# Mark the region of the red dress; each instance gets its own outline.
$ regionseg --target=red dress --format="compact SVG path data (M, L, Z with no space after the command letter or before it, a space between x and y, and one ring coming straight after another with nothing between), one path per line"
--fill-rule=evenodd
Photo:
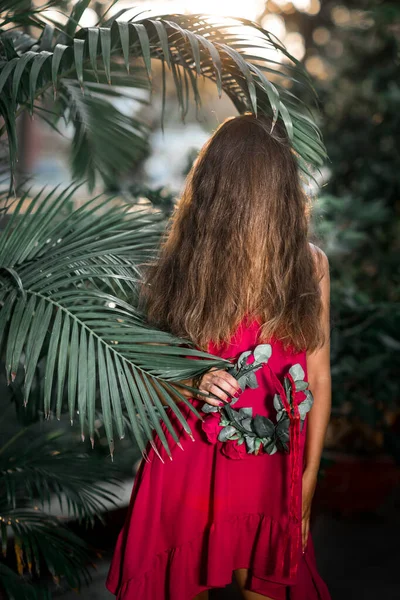
M231 582L233 569L249 568L248 589L278 600L331 600L329 592L317 569L312 540L309 536L305 553L301 550L301 478L307 417L300 432L299 418L291 417L289 451L247 453L245 445L232 440L221 442L216 438L221 428L215 413L205 415L203 422L194 415L188 407L179 402L179 407L192 429L194 441L186 434L169 407L168 414L180 438L183 449L179 448L162 424L173 457L170 461L156 433L154 442L165 463L157 457L149 443L147 449L150 462L142 460L134 482L130 504L125 524L119 535L105 586L120 600L191 600L201 591L215 587L224 587ZM284 351L281 342L272 338L272 356L256 373L258 387L244 389L233 408L252 407L254 413L275 419L273 400L275 393L285 394L282 383L292 364L301 364L307 382L306 352ZM258 344L259 321L244 318L228 345L218 348L212 341L207 352L227 358L238 357L244 351L250 350ZM305 392L295 391L295 405L304 400ZM190 399L200 412L204 402Z

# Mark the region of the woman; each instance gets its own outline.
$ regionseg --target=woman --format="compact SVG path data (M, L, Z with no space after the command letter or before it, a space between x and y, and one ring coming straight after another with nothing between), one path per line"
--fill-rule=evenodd
M302 189L296 159L283 127L278 122L271 132L271 119L247 114L224 121L203 147L188 176L185 188L171 219L157 260L146 269L141 299L150 323L194 342L198 348L232 360L232 365L249 371L254 361L253 372L240 379L236 371L210 370L196 381L182 381L200 390L196 398L184 388L178 387L205 418L201 421L181 402L182 412L194 432L194 440L189 440L169 407L168 414L181 438L177 445L163 426L174 460L161 462L148 444L149 463L142 461L136 477L125 525L119 536L106 585L121 600L206 600L211 588L222 588L233 580L245 600L330 600L328 589L318 574L309 527L311 505L330 411L329 267L326 255L308 240L309 202ZM167 456L157 435L154 442L163 460Z

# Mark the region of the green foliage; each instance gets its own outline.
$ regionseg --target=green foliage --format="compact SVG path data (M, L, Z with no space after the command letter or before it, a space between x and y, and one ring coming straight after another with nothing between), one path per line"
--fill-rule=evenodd
M241 353L235 365L227 370L227 372L236 378L243 391L247 387L255 388L259 387L254 372L261 368L263 363L267 363L272 353L272 349L270 344L260 344L255 347L253 351L246 351ZM253 354L254 359L252 363L247 363L247 358ZM238 399L232 399L232 404L234 404Z
M152 207L162 211L166 218L170 217L174 209L176 201L176 195L163 186L149 189L147 186L140 184L134 183L127 188L129 193L132 197L132 202L137 202L140 197L145 198L150 202Z
M227 361L194 349L190 341L177 338L166 332L149 329L144 316L137 308L137 285L140 280L140 263L153 257L165 224L161 214L138 210L131 211L131 205L118 205L110 199L92 199L74 212L63 215L75 188L68 188L60 193L55 190L38 194L30 201L28 211L21 213L27 194L17 203L0 240L1 289L0 338L4 336L6 372L9 383L14 380L21 362L24 368L24 395L27 402L43 344L48 337L49 347L44 379L44 412L47 417L51 411L60 416L65 386L68 394L68 408L71 422L78 411L82 435L86 435L86 426L92 442L94 434L96 387L99 388L105 429L112 454L115 428L119 438L124 437L125 431L121 399L128 412L133 432L141 450L145 456L145 440L153 443L153 427L158 431L168 454L170 450L159 425L160 416L176 441L177 436L159 398L154 391L154 386L179 418L188 434L190 429L170 393L173 389L171 382L188 378L214 365L222 368ZM203 357L205 361L194 361L186 356ZM166 386L159 387L157 382L162 379ZM195 408L182 397L195 413Z
M69 106L67 121L73 123L74 129L71 151L71 167L73 179L86 179L91 190L95 186L96 173L100 173L105 183L111 188L118 173L126 173L132 166L148 156L150 150L148 141L149 131L145 124L133 117L125 115L115 107L108 98L96 96L96 85L92 86L93 94L83 94L77 83L66 82L59 88L59 108L64 111L65 104Z
M337 413L345 415L355 423L363 423L372 431L387 429L386 415L399 410L398 385L400 334L400 265L399 235L400 156L396 146L396 133L399 128L400 71L398 26L400 15L399 7L395 4L358 1L350 9L369 9L368 18L373 19L363 28L342 28L322 23L330 29L331 39L344 45L341 58L334 61L334 74L327 84L321 84L320 91L324 137L331 160L329 181L320 200L315 222L316 230L329 257L331 267L332 347L333 402Z
M0 563L0 586L10 599L35 598L46 599L51 597L48 586L43 582L38 586L38 576L50 576L57 582L65 582L69 587L80 588L83 583L88 583L91 578L88 566L94 558L91 550L84 541L65 527L60 519L49 514L52 497L58 500L61 512L66 513L87 524L93 524L96 517L101 519L99 512L105 509L107 503L115 504L116 494L107 490L105 484L118 483L117 469L97 457L91 456L75 446L61 430L38 436L34 426L28 426L9 436L0 447L0 485L2 492L0 503L0 525L3 559ZM11 567L14 562L16 566L16 571Z
M149 328L136 306L141 262L154 256L163 226L161 213L131 212L129 206L112 206L106 201L97 208L94 200L62 219L57 218L69 204L74 189L67 189L57 195L55 190L33 197L25 214L21 213L27 194L16 204L0 241L0 272L3 285L0 295L0 341L4 335L7 378L12 382L22 361L25 370L24 393L27 402L43 344L49 342L44 391L44 414L61 412L64 387L68 389L68 405L71 422L77 407L83 437L86 425L93 440L95 390L98 385L107 437L113 453L114 428L121 439L125 434L121 401L123 397L135 437L144 456L146 439L153 445L152 428L158 432L167 453L171 452L158 422L161 417L175 441L179 441L158 394L160 394L191 436L190 429L169 392L174 389L170 382L195 375L212 365L223 365L227 362L194 350L192 343ZM4 61L0 64L0 90L5 109L3 114L9 134L11 165L17 156L12 142L16 115L27 107L35 110L34 99L56 94L56 110L74 121L76 130L73 142L73 167L78 176L88 175L92 186L98 169L106 179L111 179L114 169L128 166L129 161L144 151L146 131L139 122L123 118L104 98L119 93L109 83L121 84L121 59L127 71L123 84L144 88L143 78L130 77L136 58L143 58L149 85L152 77L151 58L159 59L172 70L183 120L188 106L190 86L197 106L200 102L196 80L200 74L215 81L220 94L225 91L240 111L268 112L283 120L303 170L307 162L319 166L325 154L318 128L309 111L285 88L285 82L294 78L313 91L305 69L266 31L242 18L234 25L200 15L173 15L127 22L108 20L96 28L78 28L77 21L88 2L77 2L64 28L45 25L36 9L23 16L32 19L41 31L38 41L18 30L20 14L6 3L0 6L2 22L15 25L0 31ZM256 49L272 49L286 57L287 65L278 69L272 59L257 59ZM250 27L257 35L250 49L242 26ZM209 359L195 365L185 357L194 356ZM52 389L57 375L57 390ZM274 75L274 84L266 77ZM194 407L182 396L193 412Z
M225 91L239 112L251 111L267 113L283 122L298 156L300 167L308 173L309 165L320 167L325 159L325 149L312 112L287 89L286 82L297 81L308 93L314 94L309 77L302 66L274 37L254 23L238 18L233 25L207 15L165 15L126 22L111 18L98 27L80 28L77 22L88 2L82 0L76 4L66 25L45 23L38 9L22 12L6 0L0 0L0 111L5 123L2 133L7 133L10 151L10 161L13 170L17 156L16 116L26 109L36 112L54 125L62 115L75 127L72 157L73 172L80 176L85 174L93 187L96 171L108 182L115 169L127 169L146 149L146 130L135 119L121 114L110 102L110 83L113 96L127 95L128 91L114 86L123 86L131 91L142 88L152 89L152 58L162 62L162 123L164 116L166 80L166 66L170 70L176 90L178 103L183 121L188 110L191 90L198 109L202 105L197 83L198 76L203 76L215 82L220 96ZM40 32L38 39L23 33L21 28L30 20ZM284 67L276 59L257 57L257 51L265 54L266 49L285 59ZM136 66L138 59L143 60L144 68ZM34 103L38 98L46 108ZM127 74L122 75L122 64Z
M46 356L41 403L45 416L60 417L66 403L71 422L78 415L82 435L94 439L97 390L99 394L105 431L112 455L115 431L120 439L125 435L127 414L132 432L145 459L148 441L158 454L152 437L156 431L169 457L171 452L161 426L162 421L175 442L180 442L164 406L173 411L189 436L191 431L171 394L177 395L200 417L190 402L176 390L173 382L195 376L211 367L225 368L230 362L196 350L191 342L149 327L137 304L142 263L154 257L165 226L164 214L94 197L76 211L70 211L74 187L61 190L43 190L31 199L28 192L1 210L4 226L0 241L0 348L4 353L7 379L10 384L23 372L23 395L28 406L36 385L38 366ZM215 82L219 94L226 93L240 113L248 111L268 113L284 123L303 171L322 165L326 153L312 111L287 89L287 82L298 81L305 93L314 91L304 68L266 31L242 18L230 23L204 15L172 15L122 22L104 17L97 28L80 28L79 20L89 0L78 0L66 24L46 23L42 13L52 2L30 9L23 0L0 0L0 114L5 124L0 133L8 138L11 173L15 171L17 156L16 118L25 109L42 117L55 128L61 118L74 127L71 156L72 172L76 178L86 177L92 188L99 173L110 186L116 174L127 170L148 152L146 125L119 112L113 100L134 95L135 90L152 90L153 59L160 61L162 72L162 122L164 114L167 67L172 75L183 122L188 110L191 90L198 109L202 105L196 82L201 75ZM54 578L63 577L73 588L88 580L86 546L43 510L31 509L36 503L47 504L52 493L80 518L90 520L110 495L96 482L114 478L80 452L57 447L57 437L38 436L16 451L15 440L22 440L27 430L22 429L0 448L0 479L6 493L1 506L1 530L5 547L10 530L20 580L8 565L0 564L2 585L10 598L50 598L48 591L34 588L29 584L44 566ZM286 57L285 66L270 58L258 59L257 50L271 50ZM251 44L242 26L257 34ZM252 386L254 373L246 373L246 381Z

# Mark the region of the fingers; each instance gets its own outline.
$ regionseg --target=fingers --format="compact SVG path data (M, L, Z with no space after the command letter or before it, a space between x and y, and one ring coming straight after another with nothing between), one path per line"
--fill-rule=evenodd
M211 396L207 397L201 397L201 399L210 404L214 406L220 406L224 404L229 403L230 397L220 388L216 385L212 383L205 381L207 382L201 384L199 391L207 392L208 394L212 394L217 397L215 398Z
M217 397L217 401L215 398L201 398L213 406L221 406L221 401L227 403L236 394L241 391L241 389L237 381L234 377L223 370L215 370L205 373L202 378L199 390L210 393Z
M239 390L240 392L240 388L237 383L237 385L233 385L224 377L220 375L216 375L212 380L212 385L217 386L222 389L226 396L230 396L231 397L235 395Z
M220 370L216 373L218 378L223 380L223 384L222 387L228 391L233 396L236 392L241 392L241 388L236 378L231 375L224 370Z

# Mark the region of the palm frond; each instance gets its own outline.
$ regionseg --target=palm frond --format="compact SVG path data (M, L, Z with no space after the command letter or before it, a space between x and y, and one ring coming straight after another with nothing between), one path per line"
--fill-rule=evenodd
M22 497L24 504L40 504L43 510L50 509L52 495L58 500L60 511L88 524L93 525L96 517L101 520L101 512L105 511L107 505L116 505L117 496L115 492L111 492L105 484L118 484L121 480L116 469L111 463L105 464L100 458L78 451L76 447L67 442L65 432L56 430L32 439L28 436L30 427L23 429L23 445L21 445L21 436L14 436L4 448L0 448L0 480L3 491L4 501L9 509L15 510L20 506ZM14 444L18 441L18 453Z
M60 192L53 190L37 194L29 204L27 212L22 214L25 197L17 204L0 240L0 339L4 335L7 379L13 382L21 361L24 368L24 394L27 403L43 343L49 338L50 344L45 372L44 409L46 415L53 411L60 417L63 391L67 388L69 412L72 421L78 412L82 436L88 431L93 443L95 405L95 386L99 387L105 428L112 455L114 433L124 437L123 405L127 409L133 433L144 456L147 440L156 449L153 440L153 430L160 431L166 453L171 456L170 449L160 427L161 419L176 442L178 437L156 390L181 422L188 435L192 433L173 397L174 389L173 382L187 379L213 366L223 368L230 364L227 360L197 350L191 342L149 327L136 304L141 262L155 257L161 233L164 229L161 213L141 211L130 212L132 205L118 205L108 199L101 201L92 199L75 212L63 214L74 190L73 186ZM116 281L125 293L127 301L103 290L105 285L112 289ZM201 419L195 407L182 395L181 400Z
M111 507L117 505L119 485L122 481L120 468L96 455L80 450L72 437L62 430L54 430L37 436L38 430L33 423L8 437L0 448L0 534L3 556L10 566L15 563L17 573L0 561L0 590L8 593L7 597L16 599L31 598L43 600L52 597L42 576L43 585L38 580L40 576L51 574L56 583L62 578L70 587L75 588L91 580L88 567L94 558L92 552L84 541L62 525L66 519L73 519L86 525L94 525L96 518L104 524L101 514ZM54 510L53 503L56 499L63 517L50 516L46 511Z
M72 144L72 154L71 158L72 174L75 179L87 178L90 190L94 187L96 173L101 173L106 183L112 182L116 172L126 172L136 163L147 156L150 150L148 139L150 132L146 126L135 118L123 114L109 101L91 94L82 95L80 88L76 83L66 81L60 88L58 99L64 101L64 107L68 106L69 115L68 119L74 123L74 134Z
M34 7L25 0L0 0L0 28L4 28L8 27L9 31L11 23L15 27L23 28L31 25L37 27L43 27L43 22L38 17L43 11L52 7L57 3L57 0L43 0L38 7Z
M162 121L164 117L165 91L165 65L170 69L177 93L178 102L183 121L187 112L190 90L192 90L197 109L201 108L201 99L197 86L197 77L203 76L215 82L220 96L224 91L240 113L249 111L266 113L283 122L299 159L300 166L307 171L310 166L319 168L327 157L318 126L313 115L287 88L294 82L314 97L314 91L310 78L304 68L273 35L254 22L243 19L224 19L207 15L180 15L174 14L125 22L112 20L100 27L76 29L76 20L72 15L65 28L61 41L44 28L41 40L43 47L28 45L26 51L16 50L17 36L3 32L11 46L6 60L0 67L0 89L3 103L0 107L8 134L12 137L11 158L15 158L15 141L13 137L16 114L51 89L62 94L66 80L74 80L88 94L87 80L100 76L113 85L115 72L120 75L121 63L125 65L128 79L132 65L141 58L152 90L152 58L162 61ZM84 114L88 100L84 95L78 101L76 93L74 100ZM130 123L120 120L120 130L130 135ZM74 11L80 11L87 3L83 0L75 5ZM80 157L87 155L82 144ZM118 121L114 112L113 119Z
M64 577L70 587L79 589L83 583L88 584L92 580L87 565L91 558L88 546L83 540L69 530L60 526L60 522L57 518L47 515L39 510L21 509L8 510L0 504L2 511L2 518L0 525L3 539L7 534L7 526L12 533L13 545L17 560L18 571L21 576L24 572L40 574L44 562L47 568L54 577Z
M6 596L8 600L51 600L50 592L43 589L39 589L37 585L33 586L31 582L24 579L4 563L0 562L0 580L1 590Z

